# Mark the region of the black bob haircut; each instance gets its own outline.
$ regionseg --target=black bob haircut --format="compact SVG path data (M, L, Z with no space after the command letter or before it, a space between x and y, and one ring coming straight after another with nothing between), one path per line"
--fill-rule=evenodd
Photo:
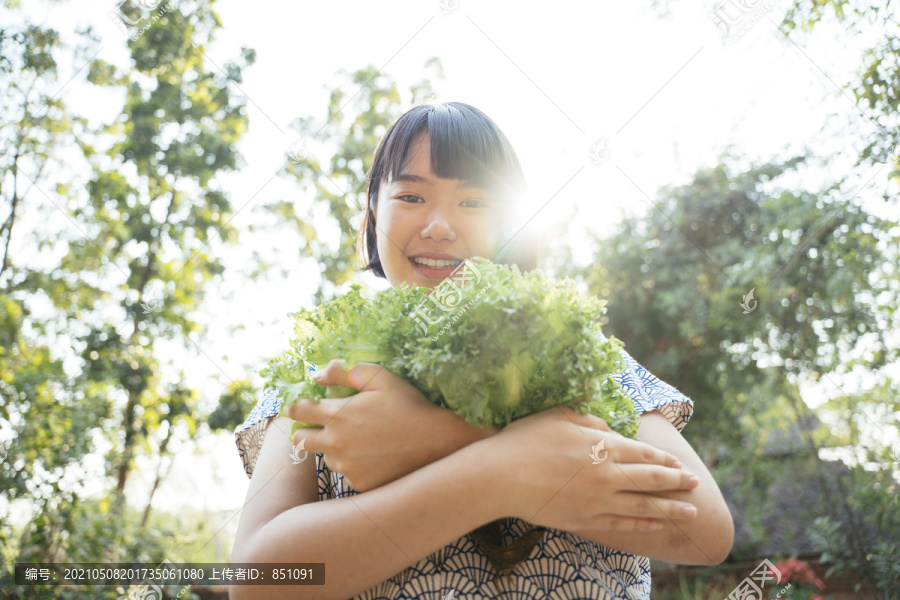
M396 178L400 173L416 136L423 131L430 137L430 170L439 178L466 180L482 188L494 191L507 212L502 219L504 223L511 223L510 215L527 186L517 155L506 137L495 123L483 112L468 104L457 102L448 102L435 105L426 104L413 107L391 124L375 150L373 162L367 180L367 207L357 240L357 249L365 265L363 271L371 270L377 277L386 278L378 253L374 209L377 205L381 185ZM523 272L536 268L540 243L536 235L528 238L525 231L513 234L510 227L505 227L504 245L493 259L500 263L518 265Z

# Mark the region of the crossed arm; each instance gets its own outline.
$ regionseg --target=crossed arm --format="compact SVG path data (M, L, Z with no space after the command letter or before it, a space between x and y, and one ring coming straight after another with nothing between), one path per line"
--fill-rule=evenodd
M342 361L332 361L323 372L318 383L351 387L361 391L350 398L325 400L317 404L304 400L287 412L294 418L327 426L308 439L307 448L326 454L329 467L344 475L358 491L370 490L432 463L476 442L496 436L500 431L498 427L482 428L472 426L450 411L438 408L424 400L419 391L379 365L362 363L345 372ZM609 479L603 487L620 491L647 492L627 499L638 504L638 513L663 522L663 529L655 531L631 531L630 522L600 530L569 530L576 534L614 549L679 564L714 565L724 561L732 548L734 521L715 481L697 454L676 428L656 409L639 415L638 438L650 447L644 447L646 456L626 462L637 463L600 472ZM694 489L669 489L656 485L651 489L635 481L635 468L642 467L654 477L652 484L659 484L666 473L655 465L650 453L654 447L680 460L683 470L697 476L698 482ZM692 505L697 511L692 519L672 518L672 504L665 499ZM403 432L402 442L395 433L386 441L385 432ZM599 489L595 503L603 496ZM539 454L538 461L547 459Z
M658 409L640 414L638 433L640 441L676 457L683 464L683 470L695 475L699 481L692 490L655 491L640 496L638 512L663 521L663 528L655 531L632 530L626 531L613 526L608 529L591 529L569 530L575 534L613 549L677 564L711 566L723 562L731 551L734 532L733 519L716 482L698 455L680 433ZM463 423L451 427L453 441L449 448L461 448L489 435ZM673 519L661 505L660 499L676 500L696 507L695 516L687 520ZM632 481L629 489L637 492L645 491ZM652 464L648 456L647 465ZM440 455L445 457L446 449Z
M693 504L697 509L696 517L687 521L666 519L660 512L660 519L666 520L662 531L636 532L584 530L571 532L614 549L678 564L711 566L723 562L727 557L732 547L734 531L733 519L717 484L697 454L676 428L657 409L641 415L638 432L641 441L672 454L680 460L684 468L697 476L699 480L698 486L689 491L654 492L655 496L679 500ZM653 504L653 496L646 496L646 502Z
M638 433L642 443L607 436L610 460L595 469L582 466L590 445L598 441L597 419L572 413L567 418L554 411L517 421L502 430L473 428L450 411L435 407L397 381L368 380L374 384L351 398L299 403L288 411L293 419L325 425L325 429L298 431L310 452L323 453L331 469L342 473L362 495L318 503L315 463L290 464L289 418L271 422L251 482L232 553L234 562L327 562L332 583L321 590L308 590L310 597L348 597L365 590L486 522L505 516L515 516L568 531L614 549L681 564L712 565L726 559L731 547L734 523L715 482L693 449L657 410L641 415ZM278 590L240 586L232 591L233 598L289 598ZM685 520L678 517L683 502L697 507L696 518ZM647 518L662 521L662 530L640 530ZM544 493L566 489L548 504ZM521 481L525 470L526 489L508 492ZM696 475L699 483L689 486L687 471ZM518 496L537 498L538 504L523 503ZM679 459L684 469L670 468L673 457ZM349 379L325 384L353 385ZM560 473L560 463L574 470ZM583 437L572 426L578 420Z

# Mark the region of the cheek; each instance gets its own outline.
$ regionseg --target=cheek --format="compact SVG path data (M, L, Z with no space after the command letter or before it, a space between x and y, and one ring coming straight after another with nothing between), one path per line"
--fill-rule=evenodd
M498 218L489 218L487 219L481 219L471 224L470 229L472 236L473 246L482 249L481 254L492 251L496 248L497 244L502 244L507 240L503 239L501 228L502 224Z
M389 260L400 254L402 249L407 246L411 229L411 225L408 218L404 218L402 211L393 211L388 207L383 207L379 213L382 219L376 220L377 226L376 232L377 238L377 245L380 256Z

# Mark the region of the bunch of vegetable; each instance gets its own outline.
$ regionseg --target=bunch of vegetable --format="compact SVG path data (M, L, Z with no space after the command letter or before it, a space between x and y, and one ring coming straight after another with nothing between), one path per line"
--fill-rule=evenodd
M571 280L551 280L535 270L523 275L516 266L498 265L480 257L468 260L433 290L404 284L365 298L356 284L347 293L312 310L294 312L296 337L290 341L290 349L272 360L262 372L267 386L281 390L281 413L299 398L347 397L358 392L352 388L319 385L312 380L310 371L324 367L331 359L344 359L347 370L359 362L377 363L415 386L429 401L452 410L471 424L504 426L514 420L558 405L603 418L612 430L634 439L637 429L637 415L632 402L612 376L625 365L620 353L621 341L601 335L599 320L605 309L605 301L582 297ZM291 435L300 427L316 427L295 421Z

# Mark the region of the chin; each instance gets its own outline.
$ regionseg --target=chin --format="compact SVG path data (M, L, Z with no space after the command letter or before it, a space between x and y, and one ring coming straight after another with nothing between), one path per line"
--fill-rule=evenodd
M441 282L432 282L425 280L424 282L420 281L421 277L417 277L414 273L410 278L406 280L409 284L415 284L419 287L424 289L426 294L428 294Z

